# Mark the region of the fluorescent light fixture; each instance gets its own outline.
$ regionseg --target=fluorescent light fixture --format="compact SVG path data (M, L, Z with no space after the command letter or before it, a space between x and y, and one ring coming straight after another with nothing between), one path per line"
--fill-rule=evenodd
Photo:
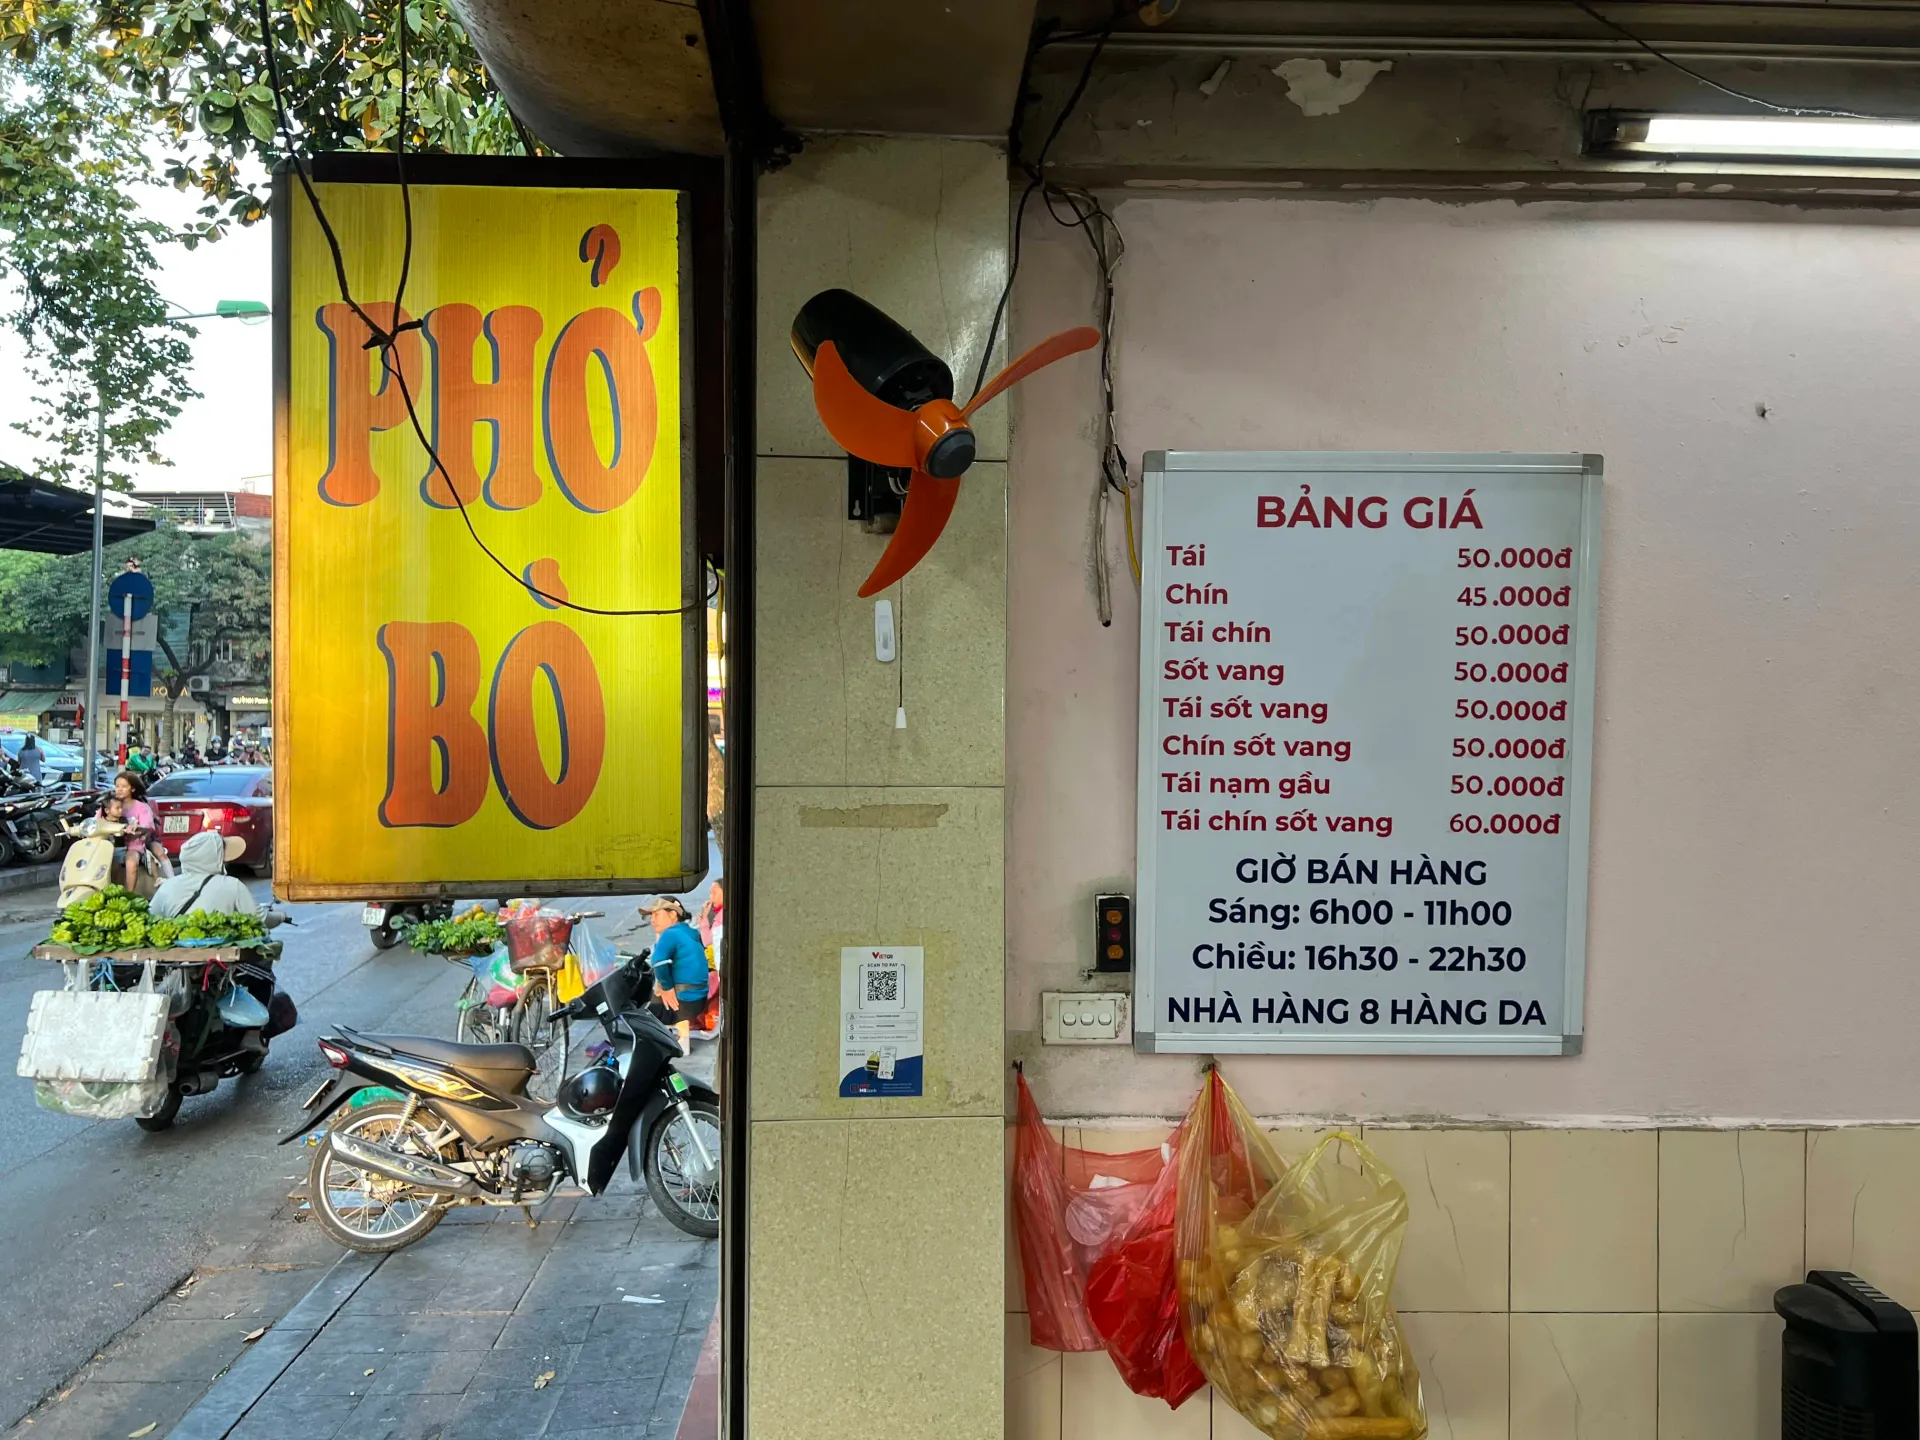
M1587 150L1594 154L1737 159L1783 162L1898 164L1920 164L1920 121L1855 120L1793 116L1727 116L1601 111L1588 115Z

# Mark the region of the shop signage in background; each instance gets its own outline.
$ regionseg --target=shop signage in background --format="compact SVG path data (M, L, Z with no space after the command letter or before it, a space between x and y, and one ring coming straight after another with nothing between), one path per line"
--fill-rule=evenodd
M401 325L385 366L366 322L342 297L327 243L304 194L281 175L276 190L277 431L274 641L278 828L276 894L301 899L379 897L684 890L705 870L703 608L694 552L681 192L665 189L424 183L461 162L409 162L413 245L401 311L394 312L406 229L399 186L328 178L358 173L343 156L319 158L317 192L339 241L354 301L380 326Z
M1171 453L1147 456L1144 502L1135 1043L1143 1051L1481 1054L1576 1054L1581 1047L1601 469L1598 456Z
M842 949L842 1023L839 1043L841 1080L838 1094L844 1098L886 1098L917 1097L923 1094L924 947L884 947Z

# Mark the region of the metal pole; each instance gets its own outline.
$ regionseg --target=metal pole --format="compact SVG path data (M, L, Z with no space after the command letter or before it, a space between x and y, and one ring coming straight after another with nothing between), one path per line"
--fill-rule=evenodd
M124 597L123 608L124 613L121 664L119 720L119 734L117 752L118 763L123 768L127 765L130 722L129 697L130 693L131 649L134 598L130 592Z
M89 635L84 730L84 758L83 785L88 792L94 789L96 782L96 702L100 688L99 642L102 624L103 540L103 498L105 447L105 403L103 391L96 387L96 449L94 479L92 552L92 597Z

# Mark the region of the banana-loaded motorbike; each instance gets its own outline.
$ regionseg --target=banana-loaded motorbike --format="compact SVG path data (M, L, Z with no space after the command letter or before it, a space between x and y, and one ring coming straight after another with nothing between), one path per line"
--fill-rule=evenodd
M335 1026L318 1043L335 1074L308 1098L300 1126L280 1143L308 1137L313 1146L308 1189L314 1212L331 1239L352 1250L378 1253L401 1249L426 1235L455 1205L538 1207L570 1185L597 1196L606 1188L624 1154L632 1178L642 1179L660 1212L686 1233L709 1238L718 1234L720 1165L719 1098L710 1088L677 1069L678 1037L645 1007L653 982L643 960L632 960L553 1013L561 1034L552 1048L569 1057L571 1022L592 1018L611 1042L611 1054L562 1079L557 1103L540 1102L525 1092L536 1058L524 1044L469 1044L415 1036L369 1035ZM355 1107L323 1134L315 1128L367 1087L387 1087L402 1098Z

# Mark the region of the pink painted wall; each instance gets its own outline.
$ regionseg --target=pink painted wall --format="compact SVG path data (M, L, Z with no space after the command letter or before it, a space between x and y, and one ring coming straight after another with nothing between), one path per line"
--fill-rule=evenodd
M1154 198L1126 200L1117 332L1120 438L1133 464L1145 449L1593 450L1606 456L1586 1053L1570 1060L1239 1058L1223 1067L1256 1113L1581 1119L1668 1116L1791 1120L1920 1119L1920 218L1700 203L1508 204ZM1075 987L1090 947L1089 895L1133 875L1137 604L1114 511L1117 611L1110 631L1093 619L1087 526L1095 465L1095 369L1089 359L1037 377L1017 392L1012 467L1009 656L1008 1025L1049 1114L1172 1114L1192 1096L1197 1059L1038 1046L1039 991ZM1094 288L1084 240L1045 221L1029 226L1016 303L1017 344L1088 319Z

